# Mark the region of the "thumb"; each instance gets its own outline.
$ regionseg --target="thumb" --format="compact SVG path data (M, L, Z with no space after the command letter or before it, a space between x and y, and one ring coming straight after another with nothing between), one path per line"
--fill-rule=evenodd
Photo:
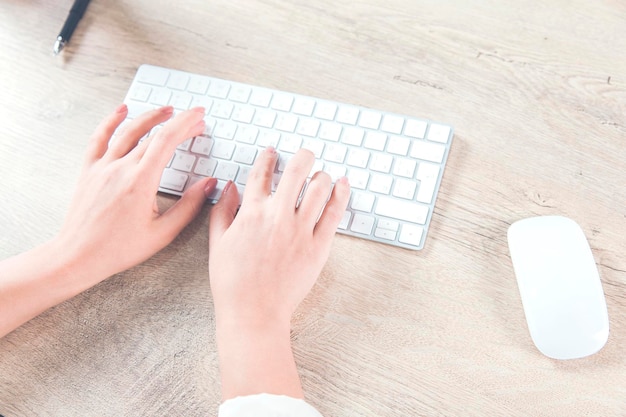
M159 220L163 233L170 241L174 239L186 225L190 223L200 212L206 199L206 193L212 191L215 187L218 181L214 178L208 178L203 181L199 181L189 188L175 204L160 216Z
M240 200L236 185L230 180L226 185L219 200L212 209L209 221L209 243L210 247L214 246L220 238L232 224L240 204Z

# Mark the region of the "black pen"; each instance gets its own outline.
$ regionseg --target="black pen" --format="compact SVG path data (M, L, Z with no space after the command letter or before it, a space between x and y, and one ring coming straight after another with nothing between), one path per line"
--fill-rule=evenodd
M80 20L82 18L90 0L75 0L75 1L63 26L55 42L53 51L56 56L61 51L69 41Z

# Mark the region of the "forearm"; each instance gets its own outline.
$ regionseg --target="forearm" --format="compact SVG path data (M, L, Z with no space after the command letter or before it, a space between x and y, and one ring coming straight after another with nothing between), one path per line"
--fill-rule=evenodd
M63 253L62 249L51 241L19 255L0 261L0 338L29 320L35 317L47 309L68 299L84 290L87 284L80 279L78 265Z
M246 395L264 393L285 395L296 398L303 398L303 394L300 381L291 347L290 332L290 324L287 320L279 323L268 322L251 325L241 325L234 320L222 319L217 315L217 342L220 364L223 400Z

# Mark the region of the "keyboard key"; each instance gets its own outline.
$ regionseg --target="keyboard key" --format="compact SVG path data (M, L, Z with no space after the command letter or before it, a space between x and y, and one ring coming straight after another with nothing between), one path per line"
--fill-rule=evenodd
M232 120L239 122L246 123L252 123L255 112L255 108L248 106L235 106L232 116Z
M427 122L411 119L406 122L404 134L407 136L415 138L423 139L426 131L427 126Z
M357 120L359 115L359 109L352 107L343 106L339 108L336 119L337 122L351 125L356 125Z
M211 110L213 102L213 99L209 98L209 97L197 95L193 95L191 106L192 107L204 107L205 109L205 114L209 114Z
M425 205L402 201L388 197L379 197L375 210L375 213L383 216L419 224L424 225L428 215L428 207Z
M253 126L248 126L244 125L238 127L234 136L235 141L247 144L254 144L258 138L259 129Z
M399 223L398 222L386 219L380 219L377 226L380 229L384 229L392 231L398 231L399 227Z
M328 121L334 120L337 110L337 105L332 103L321 102L316 105L315 111L315 117L324 120L330 120Z
M384 115L380 129L386 132L394 134L399 135L402 131L404 124L404 118L399 116L391 115Z
M375 220L373 216L370 216L359 213L355 213L353 218L352 223L350 230L356 233L370 235L372 232L374 221Z
M420 182L418 193L416 197L416 200L423 203L430 204L434 195L440 170L439 166L437 165L426 163L421 163L418 168L418 171L416 177Z
M373 194L369 194L358 192L354 192L352 198L352 202L350 207L355 210L366 212L371 212L375 201L375 198Z
M365 128L372 129L379 129L380 123L382 116L380 113L368 110L361 111L361 117L359 118L358 125Z
M376 228L374 234L376 237L387 240L392 241L396 239L397 232L395 231L382 228Z
M232 113L234 109L234 105L231 103L222 101L216 103L213 107L211 113L212 116L223 119L230 119Z
M223 99L227 97L230 89L230 85L228 83L220 81L214 81L210 83L207 93L211 97Z
M240 103L246 103L250 97L251 91L251 87L243 86L239 85L234 87L230 92L229 96L229 100Z
M294 154L301 148L302 140L298 135L283 135L278 148L280 152L281 151L290 153Z
M130 99L143 102L147 102L151 92L152 92L152 88L147 85L138 84L130 91L129 95Z
M221 159L229 160L231 159L235 149L235 145L233 142L223 141L217 141L213 147L212 151L211 156Z
M315 101L311 99L306 98L298 97L295 101L292 109L293 113L300 115L307 116L312 116L315 105Z
M347 151L347 147L341 144L331 143L326 147L324 154L324 159L327 161L341 164L344 162Z
M182 91L186 90L189 79L189 75L182 73L172 73L169 77L167 83L167 87L173 89Z
M357 146L361 146L365 135L365 131L363 129L350 127L346 127L343 131L341 138L341 142L345 143L345 144ZM339 127L339 125L333 125Z
M281 135L277 132L264 130L259 133L258 141L258 145L264 148L270 146L274 148L277 148L279 141Z
M281 111L285 112L289 112L293 103L293 97L286 94L281 94L279 93L274 95L271 104L272 109Z
M414 181L402 178L400 178L395 181L394 188L392 194L393 196L409 200L412 200L415 194L415 191L417 187L417 183Z
M390 194L391 188L393 182L393 178L387 175L373 174L370 181L369 190L376 193L386 194Z
M316 137L320 126L320 121L315 119L301 119L298 125L296 132L301 135L312 137Z
M213 140L207 137L199 136L194 139L193 144L191 148L192 152L204 155L209 155L213 145Z
M175 92L172 96L170 100L170 104L176 109L181 110L185 110L189 109L192 101L192 97L190 94L183 92Z
M236 177L239 167L238 165L230 162L225 162L219 161L215 170L214 175L217 179L225 181L229 180L234 181Z
M428 132L428 140L435 141L441 143L447 143L450 132L450 127L437 124L431 124L430 128Z
M238 173L236 182L241 185L246 185L251 168L252 167L245 166L240 167L240 168Z
M340 222L338 226L338 229L345 230L348 228L349 222L351 218L352 214L350 211L345 211L341 221Z
M209 85L209 81L207 78L203 77L196 76L192 76L187 87L187 91L191 93L201 95L205 95L207 91Z
M163 69L146 65L142 65L139 69L136 76L138 82L159 86L165 86L170 73L168 70Z
M366 134L364 145L366 148L379 151L383 151L386 145L387 135L383 133L379 132L371 132L371 131Z
M408 152L410 144L410 139L405 137L393 136L388 140L387 152L398 155L404 156L408 155Z
M355 148L350 149L346 163L351 166L361 168L366 168L369 161L370 156L370 152L364 149Z
M153 88L152 93L149 100L151 104L158 106L165 106L169 104L172 93L170 90L159 88Z
M187 172L191 172L192 167L195 162L195 156L185 153L176 152L174 159L172 160L171 167L178 170Z
M325 122L321 124L321 128L318 136L322 139L335 142L339 140L341 134L342 128L340 125L336 124L326 123Z
M215 169L217 165L217 161L213 159L203 158L199 158L195 168L194 169L194 173L199 175L208 177L213 175Z
M264 90L254 90L251 95L249 103L255 106L267 108L269 105L272 98L271 92Z
M298 120L297 116L290 114L282 113L278 115L274 128L278 130L293 133L295 130L296 125Z
M237 148L234 154L233 160L241 164L251 165L254 163L257 153L256 147L242 146Z
M368 184L369 177L370 175L368 171L363 170L351 169L347 175L351 188L365 190Z
M380 153L372 156L370 164L370 169L374 171L386 173L390 173L392 162L393 164L393 159L391 155L387 154L380 154Z
M394 175L403 177L408 178L413 178L417 164L415 160L404 158L397 158L392 171Z
M217 123L214 130L213 135L218 138L226 139L230 140L233 139L237 130L237 124L233 122L225 120L222 120Z
M414 141L410 153L411 157L428 161L442 163L446 148L444 145L423 141L417 140L419 141Z
M163 172L160 183L160 187L163 188L179 192L182 192L188 179L188 175L172 169L166 168Z
M409 224L406 224L402 226L399 238L399 242L407 244L417 246L420 244L423 232L423 227Z
M260 127L271 128L273 127L276 117L276 113L271 111L265 110L257 110L254 117L253 124L254 124Z

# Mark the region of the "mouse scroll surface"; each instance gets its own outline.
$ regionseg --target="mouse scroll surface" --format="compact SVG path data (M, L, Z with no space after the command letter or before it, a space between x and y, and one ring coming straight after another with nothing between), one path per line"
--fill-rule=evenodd
M608 337L608 317L605 299L597 269L591 250L582 230L573 220L559 216L543 216L521 220L510 226L508 233L509 248L514 269L531 338L539 350L547 356L556 359L571 359L584 357L597 352L604 346Z

